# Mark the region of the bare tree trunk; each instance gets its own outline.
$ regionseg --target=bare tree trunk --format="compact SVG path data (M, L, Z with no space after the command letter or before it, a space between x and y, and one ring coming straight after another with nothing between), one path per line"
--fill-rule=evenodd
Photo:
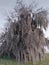
M24 56L25 60L23 61L27 62L26 53L24 51Z
M34 65L35 63L36 65L35 53L34 55L34 50L31 50L31 59Z

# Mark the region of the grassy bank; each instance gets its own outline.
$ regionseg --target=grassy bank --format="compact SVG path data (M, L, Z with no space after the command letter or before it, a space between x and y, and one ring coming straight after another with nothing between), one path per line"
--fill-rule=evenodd
M33 65L33 64L29 62L30 63L23 64L25 63L17 63L16 60L9 58L11 59L7 58L0 58L0 65ZM41 62L40 60L36 65L49 65L49 54L47 54L44 61Z

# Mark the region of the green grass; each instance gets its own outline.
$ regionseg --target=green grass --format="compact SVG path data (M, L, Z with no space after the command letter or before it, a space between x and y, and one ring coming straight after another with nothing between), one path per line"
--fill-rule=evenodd
M0 65L16 65L16 61L12 59L10 59L0 58Z
M49 65L49 54L46 54L45 56L45 60L41 61L40 61L35 65Z
M4 58L0 58L0 65L33 65L31 62L27 63L17 63L15 59L8 58L2 57ZM40 60L36 65L49 65L49 54L47 54L44 61L41 62Z

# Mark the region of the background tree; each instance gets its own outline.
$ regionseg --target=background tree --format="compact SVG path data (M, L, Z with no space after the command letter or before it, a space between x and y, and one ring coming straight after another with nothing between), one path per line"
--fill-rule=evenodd
M44 27L45 30L48 24L47 13L47 11L43 10L42 10L37 13L35 13L32 11L33 10L29 8L31 7L27 7L23 5L22 1L19 0L19 2L18 0L16 6L14 10L15 10L14 13L11 13L10 16L7 17L8 23L9 21L9 25L10 26L6 27L6 31L4 35L3 33L3 38L1 35L2 40L4 40L4 41L3 43L1 40L2 44L0 48L0 56L3 55L3 56L7 54L9 56L13 55L11 56L13 57L14 56L15 57L17 61L23 61L21 62L26 61L24 62L29 61L31 61L35 63L37 61L42 60L44 56L44 52L45 38L43 33L43 29L42 31L41 27ZM33 20L33 14L35 18ZM37 27L40 26L40 28Z

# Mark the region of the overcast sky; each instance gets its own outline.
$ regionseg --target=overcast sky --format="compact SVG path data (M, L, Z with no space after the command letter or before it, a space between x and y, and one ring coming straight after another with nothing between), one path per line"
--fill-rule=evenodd
M16 0L0 0L0 33L4 27L5 21L6 23L5 17L6 19L6 15L8 15L8 13L12 11L16 4ZM38 5L36 6L40 8L41 7L42 7L49 10L49 0L34 0L36 4L37 2ZM46 37L49 37L49 26L45 34ZM26 0L27 3L32 3L33 0Z

